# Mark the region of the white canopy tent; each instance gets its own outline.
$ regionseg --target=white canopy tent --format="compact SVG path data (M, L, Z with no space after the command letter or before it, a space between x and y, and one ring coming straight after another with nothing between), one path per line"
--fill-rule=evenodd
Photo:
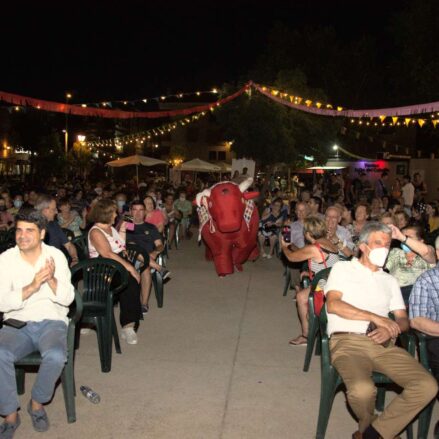
M221 167L202 160L197 158L183 163L175 169L181 171L205 172L221 172Z
M128 157L120 158L116 160L112 161L106 163L106 166L115 167L122 167L126 166L135 165L136 167L136 172L137 186L139 183L138 170L138 166L140 165L148 167L152 166L161 165L167 165L169 164L165 161L149 157L136 154Z

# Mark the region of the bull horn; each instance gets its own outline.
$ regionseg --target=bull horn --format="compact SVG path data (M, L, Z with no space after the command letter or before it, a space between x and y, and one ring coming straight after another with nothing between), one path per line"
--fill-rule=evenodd
M196 195L196 203L199 208L201 205L201 201L204 196L208 197L211 195L211 191L210 189L206 189Z
M253 178L251 177L248 178L240 183L239 186L240 191L243 193L250 187L253 182Z

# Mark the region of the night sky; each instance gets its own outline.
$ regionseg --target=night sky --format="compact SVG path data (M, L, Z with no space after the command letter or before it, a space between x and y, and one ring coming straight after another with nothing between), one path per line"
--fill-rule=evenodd
M66 90L74 93L73 103L122 99L132 99L200 89L208 89L221 84L245 79L266 41L268 32L277 20L293 28L320 25L333 26L340 38L347 41L368 33L379 37L388 24L392 13L406 5L406 1L359 2L355 1L272 1L263 3L238 1L230 2L202 1L169 2L127 1L105 1L10 2L2 4L2 18L0 28L2 64L0 76L0 90L63 102Z

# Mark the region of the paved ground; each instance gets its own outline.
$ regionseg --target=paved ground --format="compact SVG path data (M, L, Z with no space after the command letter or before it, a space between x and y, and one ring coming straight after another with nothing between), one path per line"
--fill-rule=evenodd
M95 406L80 394L76 397L77 423L67 425L61 387L57 390L53 401L47 408L52 426L44 438L185 439L297 439L314 437L320 393L320 366L318 357L313 358L309 373L302 372L305 347L289 347L288 339L297 333L297 316L290 296L282 297L282 271L278 259L263 260L245 264L245 271L223 279L217 278L212 264L204 261L202 248L196 247L194 240L183 242L178 252L172 249L168 266L172 271L172 280L166 285L164 309L157 309L154 297L150 302L150 311L139 330L139 344L135 346L122 345L123 355L114 354L112 372L105 374L100 372L96 338L93 334L82 336L76 362L77 385L88 384L101 395L101 403ZM338 393L334 404L326 437L330 439L349 438L357 426L346 410L343 393ZM27 413L22 413L22 423L15 438L40 438L44 435L33 432ZM27 374L27 393L21 397L23 408L28 400L32 374ZM433 419L437 420L437 407Z

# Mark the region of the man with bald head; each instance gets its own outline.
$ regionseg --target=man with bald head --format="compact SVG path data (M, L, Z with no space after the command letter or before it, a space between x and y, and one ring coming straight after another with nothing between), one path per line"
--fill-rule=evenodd
M336 245L339 251L339 255L343 257L348 258L353 255L353 250L355 246L352 240L352 236L350 232L344 227L339 224L341 220L341 212L336 206L331 206L326 209L325 216L325 221L326 223L328 236L326 237L335 245Z

